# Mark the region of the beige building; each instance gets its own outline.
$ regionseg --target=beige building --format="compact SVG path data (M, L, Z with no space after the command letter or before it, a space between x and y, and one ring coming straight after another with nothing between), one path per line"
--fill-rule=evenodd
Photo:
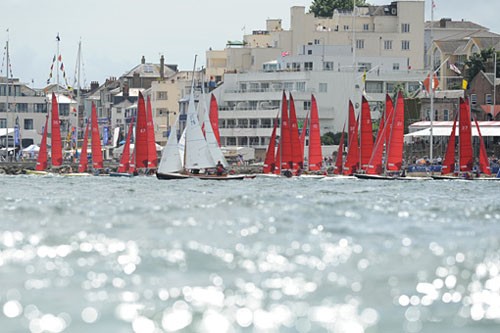
M425 1L420 0L412 1L395 1L387 5L359 7L354 11L335 11L332 17L328 18L314 17L313 13L307 13L305 6L295 6L291 8L290 25L290 30L283 29L281 19L269 19L266 23L266 30L255 30L251 34L243 36L243 42L229 42L224 51L209 50L206 54L207 62L207 75L222 81L222 77L225 72L259 71L266 62L277 59L281 55L299 55L304 45L352 45L355 51L351 53L354 63L357 56L404 57L408 59L408 67L417 70L424 69L424 9Z

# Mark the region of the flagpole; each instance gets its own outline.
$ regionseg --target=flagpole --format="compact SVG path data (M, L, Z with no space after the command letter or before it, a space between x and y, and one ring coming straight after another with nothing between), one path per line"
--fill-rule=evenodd
M8 162L9 156L9 125L8 127L9 119L9 93L10 95L9 88L9 33L7 28L6 54L6 159Z
M432 51L433 41L434 36L433 35L434 13L434 0L431 0L431 20L430 35L431 39L430 50L431 51L430 58L430 66L429 81L430 105L430 148L429 157L432 169L433 157L433 129L434 107L434 52Z

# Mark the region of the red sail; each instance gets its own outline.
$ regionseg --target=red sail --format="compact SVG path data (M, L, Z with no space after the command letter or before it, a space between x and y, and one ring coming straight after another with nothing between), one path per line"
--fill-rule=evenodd
M390 129L390 139L388 145L387 154L386 169L392 171L397 171L401 170L402 166L403 157L404 139L404 114L405 116L404 100L403 96L400 91L397 96L396 105L394 112L394 115L392 119L392 125Z
M449 137L447 149L445 156L442 162L442 165L441 174L449 174L455 172L455 156L456 134L456 129L458 113L457 114L454 120L451 133Z
M459 127L460 157L459 161L460 171L468 172L472 171L473 165L472 139L471 126L471 118L469 106L467 100L460 98L460 110Z
M302 150L300 144L297 119L296 114L294 101L292 96L290 92L289 110L290 108L290 133L292 157L293 165L293 169L296 170L300 167L302 170L303 166L303 157Z
M360 146L361 154L360 158L363 171L367 169L373 150L373 140L372 123L369 104L365 97L363 95L362 100L361 118L360 133Z
M148 95L147 102L147 141L148 147L147 151L148 157L148 168L156 168L158 164L155 139L154 127L150 97Z
M276 138L277 122L278 124L277 118L277 116L274 125L273 130L271 135L267 151L264 163L263 172L264 173L272 173L274 172L276 167L275 154L275 144Z
M120 160L119 167L117 171L121 173L125 173L129 172L130 168L130 148L131 138L133 134L133 119L131 119L125 143L123 148L122 155Z
M91 152L92 150L92 165L94 169L103 169L103 160L100 135L98 123L97 118L97 114L96 107L94 103L92 103L91 123L92 137Z
M138 106L137 117L136 130L135 153L135 168L148 168L148 154L147 131L147 120L145 103L143 95L139 92Z
M87 123L84 134L83 144L81 150L80 157L79 161L78 172L82 173L87 171L88 167L88 152L87 154L88 138L89 124L87 121Z
M209 113L209 119L215 136L217 140L219 146L221 145L220 140L219 126L218 105L217 101L214 95L212 93L211 97Z
M299 141L300 139L301 154L303 160L304 157L305 138L306 136L308 123L308 119L309 113L307 113L301 131Z
M319 119L318 109L316 100L313 94L311 100L310 132L309 135L309 157L308 161L309 165L309 170L316 171L321 169L323 161L321 146L320 126Z
M359 166L359 157L358 134L358 122L355 116L354 107L351 101L349 101L349 108L348 131L348 152L346 157L346 161L344 165L343 172L344 175L350 175L356 172Z
M474 118L475 124L476 127L478 132L480 144L479 157L479 164L480 172L481 172L487 175L491 175L491 171L490 164L488 158L484 141L481 134L480 128L478 124L477 119Z
M335 165L334 174L339 174L342 172L343 164L343 158L344 144L344 140L345 122L344 125L341 136L337 153L336 161Z
M58 109L58 103L56 97L54 93L52 93L52 110L51 133L51 152L52 166L62 166L62 145L60 129L60 123Z
M287 101L285 92L283 91L282 99L281 118L280 148L281 157L280 155L278 160L281 164L281 169L292 169L292 152L290 136L290 125L289 121L288 112Z
M388 95L386 95L386 109L385 113L381 118L375 144L366 173L369 174L376 174L380 175L384 173L383 162L382 163L384 148L389 140L385 139L391 136L386 134L390 131L392 121L393 111L393 105L392 101Z
M48 116L47 114L45 124L42 136L42 138L38 155L35 170L39 171L43 171L47 169L48 152L47 151L47 143L48 121Z

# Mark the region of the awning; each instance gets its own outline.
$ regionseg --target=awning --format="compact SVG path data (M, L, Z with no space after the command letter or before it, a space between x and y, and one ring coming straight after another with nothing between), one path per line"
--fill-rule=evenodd
M482 137L496 136L500 136L500 127L480 127ZM451 127L437 127L433 128L432 135L435 136L442 136L446 137L450 136L451 132ZM430 128L426 128L421 130L406 134L404 138L413 137L430 137ZM472 136L479 136L477 129L473 124L472 129ZM457 127L455 132L456 136L459 136L458 127Z

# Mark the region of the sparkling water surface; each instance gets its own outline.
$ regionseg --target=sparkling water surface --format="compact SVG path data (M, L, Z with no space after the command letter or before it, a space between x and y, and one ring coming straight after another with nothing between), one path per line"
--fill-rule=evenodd
M500 182L458 181L389 181L286 179L257 179L229 182L192 180L160 181L152 177L125 178L41 176L0 176L0 332L115 332L119 333L200 332L331 332L347 333L402 332L498 332L500 325Z

